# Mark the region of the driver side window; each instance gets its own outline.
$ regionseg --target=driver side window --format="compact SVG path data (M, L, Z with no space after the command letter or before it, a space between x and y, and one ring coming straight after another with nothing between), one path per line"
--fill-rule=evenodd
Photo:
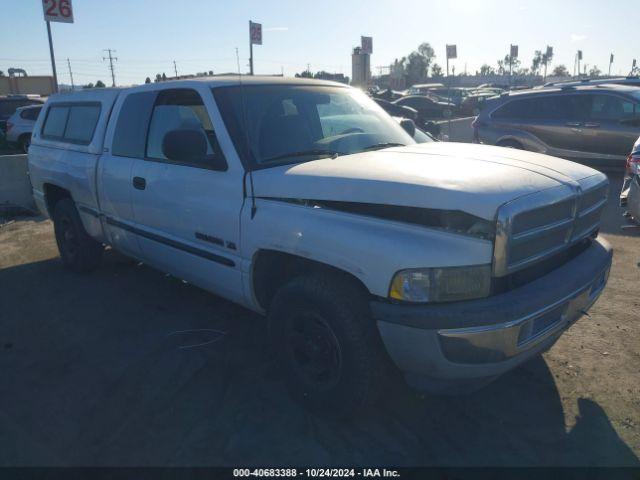
M216 156L222 156L213 130L213 126L200 95L195 90L187 89L171 89L161 91L156 100L152 111L146 145L146 158L156 160L169 161L163 152L162 146L165 135L169 132L175 130L193 130L200 131L207 137L207 151L205 156L199 161L195 163L189 163L190 166L201 166L207 168L214 168Z

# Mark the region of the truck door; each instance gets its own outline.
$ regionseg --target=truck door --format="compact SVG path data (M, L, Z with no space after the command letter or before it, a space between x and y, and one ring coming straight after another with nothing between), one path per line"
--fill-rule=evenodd
M135 222L132 204L132 171L135 159L144 158L147 127L157 92L151 91L131 93L120 98L114 107L105 140L105 150L99 161L98 172L98 194L104 229L111 245L118 250L137 258L141 258L141 250L135 230Z
M221 122L211 93L208 89L176 88L159 91L152 108L147 135L145 159L134 161L132 176L132 202L139 242L143 256L149 263L203 288L240 301L242 289L239 250L239 218L243 200L243 173L239 167L228 164L217 139L211 112L215 113L219 126ZM167 159L163 151L163 141L167 133L176 130L189 130L203 133L207 142L207 154L196 160Z

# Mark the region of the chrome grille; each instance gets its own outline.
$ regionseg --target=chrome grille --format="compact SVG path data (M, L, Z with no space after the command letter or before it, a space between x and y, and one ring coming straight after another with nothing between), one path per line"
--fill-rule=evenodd
M567 248L585 238L598 229L602 210L606 204L608 191L608 182L604 174L597 174L574 183L563 185L526 196L508 203L499 210L494 255L494 275L503 276L529 266Z

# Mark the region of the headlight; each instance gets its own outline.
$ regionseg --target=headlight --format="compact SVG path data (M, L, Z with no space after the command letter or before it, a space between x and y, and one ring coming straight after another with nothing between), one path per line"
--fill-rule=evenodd
M392 280L389 293L389 297L393 299L410 302L436 302L455 301L486 297L490 294L491 282L491 265L477 265L475 266L416 269L411 269L399 271Z

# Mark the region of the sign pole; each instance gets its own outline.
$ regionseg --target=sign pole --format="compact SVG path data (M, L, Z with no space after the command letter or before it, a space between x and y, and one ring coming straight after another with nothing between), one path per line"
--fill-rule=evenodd
M252 30L252 23L253 22L249 21L250 33L250 56L249 61L250 71L250 75L254 76L253 61L253 40L251 32Z
M56 67L55 62L55 58L51 31L50 22L46 21L50 53L52 69L53 74L54 86L54 93L58 93L58 84Z

